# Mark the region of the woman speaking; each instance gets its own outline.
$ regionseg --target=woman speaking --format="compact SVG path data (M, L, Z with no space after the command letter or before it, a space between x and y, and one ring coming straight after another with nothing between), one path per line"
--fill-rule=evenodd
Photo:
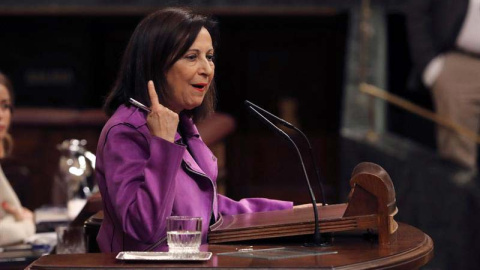
M215 97L214 72L215 38L215 23L206 17L194 14L184 9L170 8L155 12L140 22L133 34L126 49L117 80L106 101L105 109L110 118L103 129L98 143L96 176L104 202L104 218L97 239L100 249L104 252L116 252L124 250L159 250L166 245L166 216L193 216L202 217L202 243L206 243L209 225L218 220L221 215L288 209L292 208L292 202L253 198L235 201L216 193L217 166L216 158L202 140L194 123L214 111ZM129 103L130 97L145 105L134 106Z

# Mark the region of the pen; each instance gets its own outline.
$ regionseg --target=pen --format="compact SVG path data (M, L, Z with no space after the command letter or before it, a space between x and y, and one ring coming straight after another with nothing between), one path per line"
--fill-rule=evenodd
M138 108L139 108L145 111L150 112L152 111L148 108L148 107L132 98L131 99L130 97L129 102L132 104Z

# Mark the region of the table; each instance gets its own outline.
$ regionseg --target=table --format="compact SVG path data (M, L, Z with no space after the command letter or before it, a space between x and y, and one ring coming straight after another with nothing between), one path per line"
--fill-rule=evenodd
M289 268L293 269L304 268L366 269L386 268L395 269L417 269L426 264L433 258L433 242L431 238L420 230L407 224L399 223L397 241L393 244L386 246L381 246L374 241L365 240L361 234L339 233L334 237L333 245L323 248L311 248L324 251L338 251L337 254L310 256L296 258L272 260L236 257L219 255L219 253L232 252L249 246L249 244L204 245L201 249L210 251L214 254L208 262L151 262L145 263L120 261L115 259L116 254L112 253L71 254L63 255L48 255L40 258L32 263L27 269L53 269L57 270L66 269L127 269L172 268L185 269L200 268L204 269L217 268L235 268L239 269L246 268ZM254 244L253 249L259 249L277 247L300 247L301 243L287 243L283 244L267 245Z

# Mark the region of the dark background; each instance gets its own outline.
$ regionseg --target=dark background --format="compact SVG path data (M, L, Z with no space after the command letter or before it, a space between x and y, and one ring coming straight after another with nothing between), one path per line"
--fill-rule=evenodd
M339 178L339 135L344 73L346 66L346 43L350 17L347 9L339 8L309 12L305 10L284 14L280 12L272 14L252 9L241 14L222 11L212 15L219 23L220 41L216 53L216 81L218 88L218 111L230 114L237 122L236 132L227 139L227 194L237 199L244 197L263 196L295 201L299 203L308 202L301 170L295 153L284 140L276 136L245 111L243 101L247 99L278 115L283 116L282 101L289 100L298 104L293 116L299 126L311 138L322 176L327 185L327 197L332 201L345 201L338 192L339 181L349 181ZM87 11L73 14L3 14L0 18L0 41L0 69L12 78L15 90L17 107L51 108L83 110L100 108L114 81L123 52L134 29L145 14L116 13L96 15ZM411 67L404 16L398 11L387 12L388 72L388 90L424 107L432 109L430 94L427 90L406 91L406 83ZM45 131L37 141L49 140L48 146L37 146L37 155L29 155L30 148L21 148L29 142L18 141L24 136L26 141L33 138L24 134L38 131L38 125L28 125L32 129L20 130L27 125L13 123L13 132L17 143L17 157L38 170L48 167L49 172L43 172L44 178L49 178L59 158L54 145L67 138L67 129L74 129L73 136L86 127L68 125L60 128L66 132L58 134L55 143L47 127L41 127ZM432 123L389 105L387 120L389 131L411 139L431 149L435 148L434 127ZM95 151L96 140L102 125L90 127L88 149ZM36 207L49 202L49 196L38 196L30 206ZM310 158L304 156L308 172L314 172ZM41 188L48 190L51 179L37 179L38 183L48 183ZM55 152L46 158L37 158L45 151ZM301 148L305 149L305 143L297 140Z
M227 195L237 199L244 197L270 197L304 203L309 201L305 193L306 188L296 154L283 139L276 136L245 111L243 101L247 99L278 115L282 115L281 100L292 100L299 106L293 116L298 122L299 127L311 138L323 177L330 187L329 198L337 200L336 184L338 176L338 134L340 122L347 29L349 17L347 11L329 11L318 14L302 15L214 15L215 19L219 22L220 38L216 61L216 80L218 91L218 110L234 117L237 122L237 131L227 139ZM65 15L32 16L18 15L0 16L0 25L6 26L0 32L0 40L9 41L0 43L0 68L12 78L15 89L17 107L51 108L80 110L101 108L104 99L113 84L123 51L134 29L144 15L109 16ZM61 127L40 127L44 132L35 141L39 142L35 155L28 154L31 149L23 148L38 129L38 125L14 124L13 131L17 144L16 156L35 170L55 170L58 161L54 145L73 133L70 129L80 129L72 125ZM49 203L48 196L38 196L30 206L34 208ZM38 185L49 194L50 179L37 179ZM93 126L88 137L93 138L100 133L101 126ZM96 140L90 138L88 148L95 152ZM313 172L312 162L305 156L308 171ZM43 172L43 178L49 178L50 172ZM50 149L45 146L45 139L49 141ZM300 141L300 147L306 149L304 143ZM44 151L51 152L45 157Z

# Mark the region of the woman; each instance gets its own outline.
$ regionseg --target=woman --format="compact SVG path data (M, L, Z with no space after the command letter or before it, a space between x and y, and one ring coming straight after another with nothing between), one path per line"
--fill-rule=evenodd
M111 116L102 131L97 150L96 176L104 203L104 218L97 239L100 249L104 252L117 252L123 250L162 250L166 244L166 217L173 215L198 216L203 218L202 243L206 242L209 225L225 215L292 208L292 203L258 198L235 201L216 193L216 182L217 170L216 159L200 138L194 122L213 111L215 99L214 74L214 41L211 35L215 33L214 23L203 16L193 14L186 10L170 8L149 15L137 27L127 47L116 83L105 104L106 111ZM129 105L128 98L133 98L148 106L151 112Z
M35 226L32 212L22 206L17 196L5 176L0 166L0 201L1 205L0 210L0 246L20 242L35 233ZM0 73L0 159L4 158L11 152L12 144L12 140L8 132L11 120L13 101L13 92L12 85L8 79L4 74Z

